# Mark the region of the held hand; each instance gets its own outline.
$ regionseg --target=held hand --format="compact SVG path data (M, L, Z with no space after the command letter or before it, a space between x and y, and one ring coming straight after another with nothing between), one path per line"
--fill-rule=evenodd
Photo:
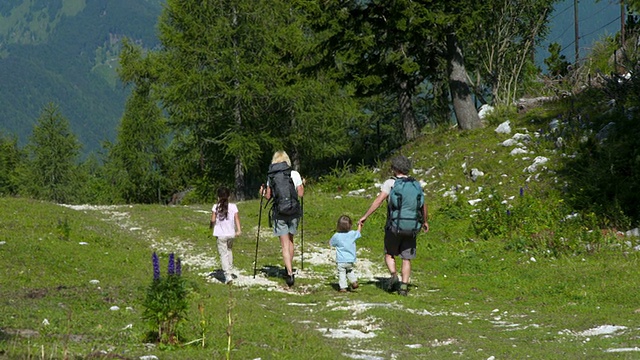
M366 217L363 217L358 220L358 224L359 226L363 226L365 221L366 221Z

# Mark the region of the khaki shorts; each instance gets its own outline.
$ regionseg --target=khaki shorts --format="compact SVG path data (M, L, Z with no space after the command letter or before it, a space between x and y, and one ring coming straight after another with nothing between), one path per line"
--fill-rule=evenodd
M274 235L279 237L285 235L290 234L294 235L297 233L297 229L299 220L299 218L294 218L289 220L285 220L273 219L273 225Z

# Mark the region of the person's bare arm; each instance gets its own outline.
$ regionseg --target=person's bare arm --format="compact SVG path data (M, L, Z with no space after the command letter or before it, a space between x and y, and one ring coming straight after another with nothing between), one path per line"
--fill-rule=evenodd
M240 213L236 212L234 217L235 221L236 229L236 237L241 235L242 231L241 230L241 226L239 214Z
M263 183L260 188L260 196L264 196L268 201L271 197L271 190L269 186L265 186Z
M429 231L428 216L428 207L426 203L426 201L423 206L423 218L424 216L423 230L424 232L428 232Z
M379 195L376 197L367 211L363 216L358 222L358 224L364 224L364 223L369 216L379 208L386 199L388 195L388 194L382 191L381 191Z

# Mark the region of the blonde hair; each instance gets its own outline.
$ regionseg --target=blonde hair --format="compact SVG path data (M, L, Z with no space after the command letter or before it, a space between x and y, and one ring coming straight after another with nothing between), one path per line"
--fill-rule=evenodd
M291 165L291 161L287 153L286 152L281 150L282 151L276 151L273 156L272 159L272 164L280 163L281 162L286 162L290 167Z

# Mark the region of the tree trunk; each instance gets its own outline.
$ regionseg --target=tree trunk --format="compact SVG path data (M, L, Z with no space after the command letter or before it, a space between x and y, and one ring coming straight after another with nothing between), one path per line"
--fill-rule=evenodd
M412 104L411 90L408 81L405 79L399 79L395 77L399 87L398 98L398 102L400 114L405 140L410 141L416 138L418 133L417 122L413 111Z
M245 175L242 160L240 156L236 154L234 164L235 194L236 201L245 201ZM241 99L237 95L234 107L234 118L237 129L241 129L243 124L242 115ZM234 29L238 26L237 21L237 9L233 6L233 16L232 21ZM232 40L236 62L238 57L237 46L237 42L234 34ZM239 81L236 77L234 80L234 86L236 90L239 88Z
M473 101L466 71L464 65L464 61L462 51L458 44L456 35L451 33L447 35L447 48L449 64L448 68L449 72L449 84L454 110L458 123L459 129L466 130L480 128L483 126Z
M245 201L245 176L242 161L239 156L236 156L235 161L234 167L235 187L235 197L237 201Z

